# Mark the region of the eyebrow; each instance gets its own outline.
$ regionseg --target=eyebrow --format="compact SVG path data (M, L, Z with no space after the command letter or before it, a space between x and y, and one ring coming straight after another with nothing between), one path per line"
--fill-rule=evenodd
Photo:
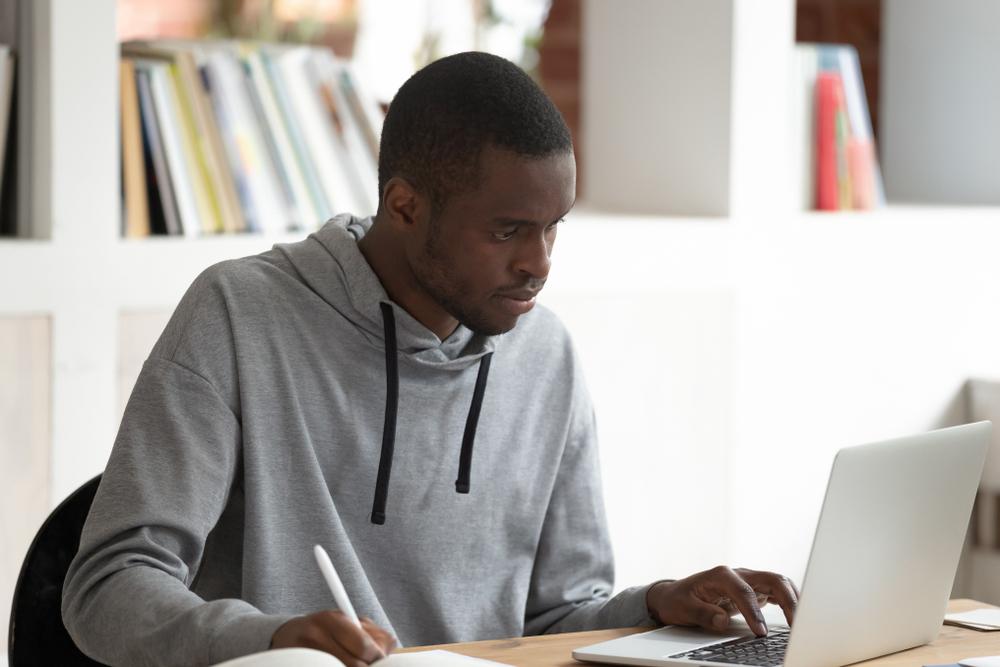
M495 224L522 226L547 226L556 222L563 222L566 216L562 216L556 220L543 223L531 220L513 218L503 217L498 217L491 220Z

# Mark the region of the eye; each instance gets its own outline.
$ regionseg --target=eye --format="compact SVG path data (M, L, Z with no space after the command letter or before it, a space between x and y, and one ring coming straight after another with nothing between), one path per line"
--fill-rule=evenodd
M506 241L512 239L516 232L516 229L513 230L505 231L492 232L492 236L499 241Z

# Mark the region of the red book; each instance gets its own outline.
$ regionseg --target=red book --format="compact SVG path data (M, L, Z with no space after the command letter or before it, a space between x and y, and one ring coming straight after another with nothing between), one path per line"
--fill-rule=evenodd
M816 85L816 107L817 111L816 126L816 208L820 210L839 210L836 117L838 106L837 94L842 84L839 73L832 71L821 71L817 74Z

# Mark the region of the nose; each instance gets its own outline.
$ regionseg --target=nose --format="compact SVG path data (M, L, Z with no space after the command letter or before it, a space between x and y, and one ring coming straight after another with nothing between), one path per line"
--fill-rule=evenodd
M552 240L547 238L545 233L527 236L519 249L515 258L514 269L519 273L527 274L534 279L543 280L547 278L551 265Z

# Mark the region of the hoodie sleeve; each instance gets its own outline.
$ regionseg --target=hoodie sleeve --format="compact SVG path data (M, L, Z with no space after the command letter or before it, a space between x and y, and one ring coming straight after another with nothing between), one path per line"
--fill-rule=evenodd
M614 574L613 558L604 507L599 468L594 412L582 380L577 379L569 434L547 511L535 560L526 611L525 635L534 635L622 627L655 625L648 612L645 600L649 585L628 588L611 598Z
M290 617L266 615L245 602L235 599L204 600L190 590L209 534L218 521L236 481L240 457L241 428L235 409L205 376L174 360L180 346L172 330L187 328L185 310L191 306L189 292L143 369L131 396L104 475L82 533L80 547L65 580L62 604L63 621L75 642L88 655L108 665L207 665L241 655L267 649L273 632ZM199 331L211 335L214 328L202 322Z

